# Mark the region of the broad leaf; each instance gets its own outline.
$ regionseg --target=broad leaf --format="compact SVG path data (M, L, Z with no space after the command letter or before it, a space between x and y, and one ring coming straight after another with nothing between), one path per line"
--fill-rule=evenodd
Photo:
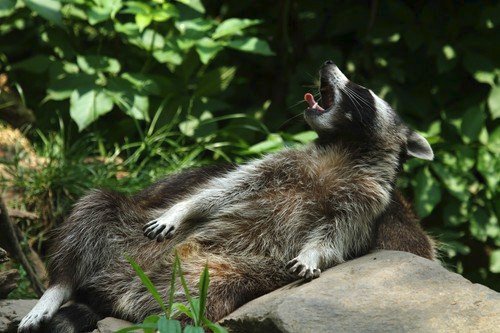
M6 17L10 15L14 12L17 0L3 0L1 1L0 2L0 17Z
M489 267L491 272L496 273L500 273L500 250L495 250L491 253L490 258L490 265Z
M78 89L71 94L70 101L70 116L77 124L80 131L84 129L101 116L111 111L113 107L112 99L108 96L104 90L100 89Z
M263 21L260 20L244 19L235 18L231 18L226 20L219 24L211 38L217 39L226 36L230 36L238 34L239 35L243 29L259 24Z
M416 184L414 189L415 193L415 207L418 214L421 218L428 216L433 210L436 205L440 202L441 198L441 192L439 184L434 178L427 168L423 168L417 175L415 179Z
M488 100L488 105L493 119L496 119L500 117L500 86L495 86L491 88Z
M181 3L182 3L200 13L205 13L205 9L201 1L202 0L176 0Z
M82 71L88 74L94 74L98 72L107 72L116 74L120 71L121 67L119 61L116 59L104 56L77 56L77 63Z
M56 0L24 0L27 7L28 7L42 17L53 23L58 25L62 25L62 18L60 10L61 10L61 3Z
M274 55L266 41L259 39L255 37L242 37L244 38L239 38L228 42L227 45L229 47L240 51L258 54L267 56Z
M483 128L485 119L483 108L481 105L476 105L476 106L469 108L463 116L462 118L461 127L462 137L465 143L470 143L474 141L477 141L481 130Z
M176 320L168 319L164 316L162 316L157 323L159 332L162 333L182 333L182 330L180 321Z
M208 64L217 54L223 47L218 43L209 38L206 37L196 42L196 50L199 56L202 63L204 64Z
M190 325L186 325L183 331L183 333L205 333L204 329L201 327L194 326Z
M12 65L12 69L23 70L28 72L37 73L39 74L45 72L48 68L52 61L49 56L45 55L37 55L30 58L23 60Z

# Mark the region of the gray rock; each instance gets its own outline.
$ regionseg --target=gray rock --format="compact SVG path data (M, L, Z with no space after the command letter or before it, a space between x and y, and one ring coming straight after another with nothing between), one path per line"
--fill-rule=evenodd
M222 320L222 324L233 332L243 333L248 332L285 332L289 333L322 332L500 332L500 294L481 285L474 284L457 274L448 271L437 263L405 252L389 251L380 251L348 262L324 272L321 277L308 283L295 283L265 295L243 306Z
M17 327L22 318L32 309L38 300L0 300L0 332L6 332L8 333L17 331Z
M111 317L106 317L97 323L97 331L101 333L112 333L123 328L129 327L133 325L133 324L129 322L124 320Z

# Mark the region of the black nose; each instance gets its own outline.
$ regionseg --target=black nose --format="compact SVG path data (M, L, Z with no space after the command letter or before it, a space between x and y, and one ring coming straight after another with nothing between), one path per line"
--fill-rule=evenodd
M334 62L332 60L328 60L324 62L324 66L330 65L334 65Z

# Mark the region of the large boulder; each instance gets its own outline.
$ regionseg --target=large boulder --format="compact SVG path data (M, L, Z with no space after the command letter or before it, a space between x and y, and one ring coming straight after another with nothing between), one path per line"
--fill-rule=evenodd
M22 318L32 309L38 300L0 300L0 332L4 332L8 333L13 332L17 332L17 327Z
M246 304L221 321L232 332L266 332L270 333L281 332L293 333L316 332L500 332L500 294L479 284L474 284L457 274L450 272L437 263L405 252L389 251L380 251L345 263L323 272L321 277L308 283L295 283L275 291Z
M348 262L323 272L321 277L308 283L296 282L249 302L222 320L221 323L232 332L242 333L259 332L273 333L338 332L500 332L500 294L481 285L472 283L459 275L448 271L439 264L405 252L389 251L379 251ZM14 332L19 321L35 304L36 300L2 300L0 304L0 332ZM98 323L98 327L93 333L107 333L133 324L118 319L106 318Z

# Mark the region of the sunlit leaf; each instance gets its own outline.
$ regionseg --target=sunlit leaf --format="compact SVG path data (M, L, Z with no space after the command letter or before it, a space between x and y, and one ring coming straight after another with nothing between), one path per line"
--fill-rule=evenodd
M500 273L500 250L495 250L491 253L490 258L490 271L494 273Z
M433 210L436 205L440 202L441 198L441 192L440 187L438 183L434 178L427 168L424 168L416 175L415 180L416 184L414 189L415 193L415 207L417 212L420 217L425 217L429 215Z
M182 3L191 8L201 13L205 13L205 9L201 1L202 0L176 0L181 3Z
M113 107L113 102L110 96L102 89L82 89L84 88L73 91L71 95L70 100L70 116L77 124L80 131L86 128L90 124L96 120L101 116L111 111Z
M25 5L42 17L49 21L58 25L62 25L61 4L58 0L24 0Z
M229 41L227 45L229 47L240 51L258 54L267 56L274 55L274 52L272 52L267 42L263 40L259 39L255 37L244 37Z
M488 99L488 105L493 119L496 119L500 117L500 86L494 86L490 91L490 93Z
M242 30L247 28L261 23L261 20L245 19L231 18L224 21L218 25L212 37L212 38L217 39L226 36L231 36L237 34L241 34Z
M118 60L113 58L102 56L77 56L77 63L82 71L88 74L95 74L98 72L118 73L121 68L120 64Z
M201 62L204 64L208 64L217 54L223 47L218 43L209 38L204 38L196 42L196 50L198 54L200 57Z

